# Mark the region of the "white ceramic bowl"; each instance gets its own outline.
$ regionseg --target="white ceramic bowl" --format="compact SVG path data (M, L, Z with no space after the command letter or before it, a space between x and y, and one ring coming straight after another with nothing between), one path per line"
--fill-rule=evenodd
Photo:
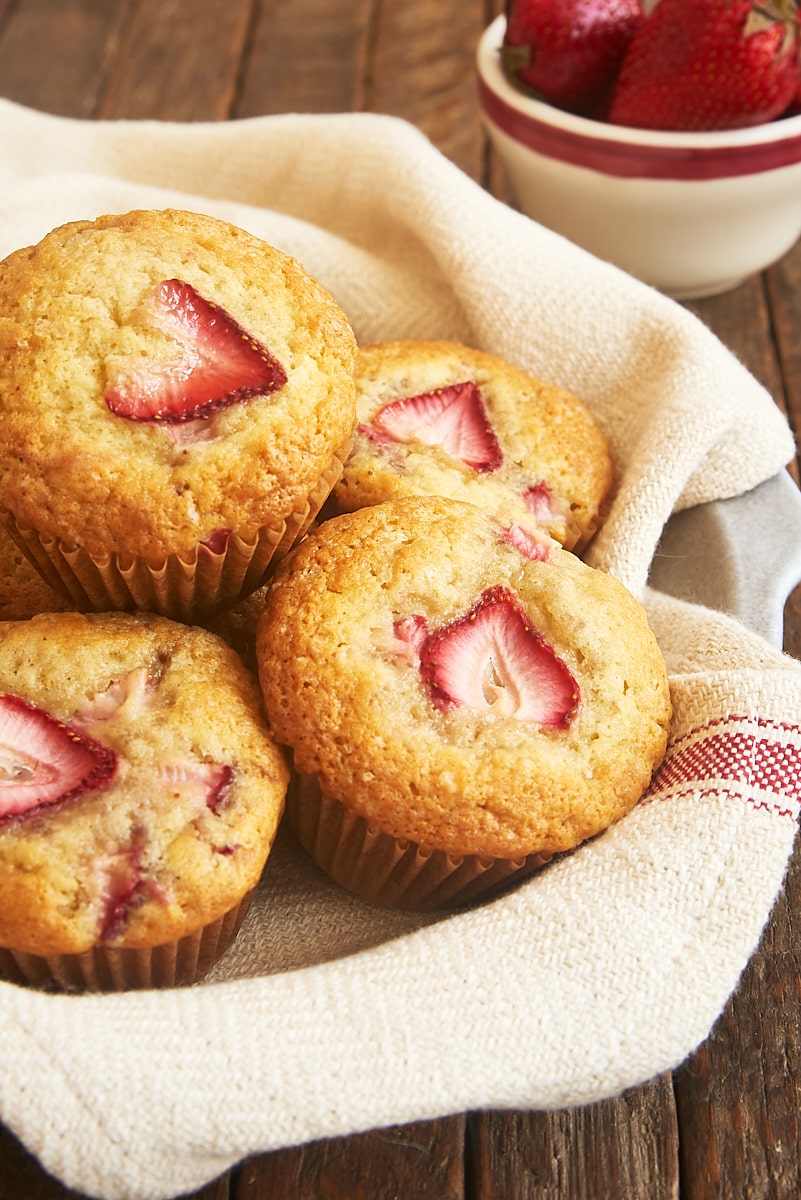
M674 297L687 298L723 292L780 258L801 235L801 115L742 130L686 133L657 132L610 125L570 114L530 97L512 85L503 72L499 54L506 22L500 16L483 32L477 51L478 94L485 128L505 167L519 207L535 220Z

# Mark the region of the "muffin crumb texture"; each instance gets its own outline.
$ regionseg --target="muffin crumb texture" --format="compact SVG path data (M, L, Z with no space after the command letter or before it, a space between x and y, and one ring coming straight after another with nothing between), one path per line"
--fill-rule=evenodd
M582 551L604 518L613 483L612 458L606 438L586 406L569 391L538 379L501 358L454 341L392 341L361 347L355 365L358 421L354 447L333 497L340 512L410 495L438 495L472 503L509 524L544 530L568 549Z
M285 758L267 731L256 682L233 651L214 635L151 615L55 613L0 625L0 721L3 733L3 781L0 802L0 946L39 956L81 954L96 948L149 948L171 943L223 918L258 882L282 812L288 774Z
M259 239L218 219L169 209L112 215L58 227L35 246L12 253L0 266L0 500L7 529L35 558L54 560L53 581L90 608L156 607L170 617L231 600L263 583L268 563L301 536L341 471L355 422L354 336L343 310L297 261ZM206 583L178 611L159 595L125 595L126 572L143 563L153 574L178 561L190 573L200 559L226 556L227 582L209 598Z
M665 750L670 704L665 665L642 609L622 585L553 543L545 556L525 554L498 522L469 505L430 497L392 501L331 519L303 542L278 570L257 629L257 659L269 720L277 739L290 748L297 771L316 780L323 796L339 800L369 824L392 836L451 854L505 858L562 853L604 829L636 804Z

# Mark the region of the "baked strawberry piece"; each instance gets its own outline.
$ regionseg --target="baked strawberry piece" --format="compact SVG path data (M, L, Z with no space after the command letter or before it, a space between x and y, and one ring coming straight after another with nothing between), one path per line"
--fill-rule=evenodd
M503 457L498 441L489 419L481 393L474 382L467 381L420 395L400 398L381 407L369 423L360 425L358 430L381 447L394 443L409 444L419 443L440 447L450 456L481 473L495 471L502 465Z
M457 342L397 341L363 347L356 358L356 377L358 425L352 451L333 496L334 509L343 512L406 495L439 495L473 503L501 519L506 526L542 533L570 549L582 551L601 521L612 482L611 454L605 436L585 405L569 392L535 378L502 359Z
M386 502L327 520L290 554L277 572L256 631L258 671L271 728L291 752L297 777L288 798L288 818L310 855L338 882L376 903L412 908L436 908L466 901L532 871L622 819L643 793L665 749L671 707L665 665L642 608L618 582L554 543L531 543L473 505L440 497L414 496Z
M533 723L542 727L566 728L576 713L579 697L577 684L564 662L537 631L511 588L499 585L485 590L468 612L429 633L420 648L420 671L436 705L445 708L463 705L473 710Z
M74 727L57 720L38 707L13 694L0 693L0 819L29 812L43 806L66 803L88 791L104 787L113 777L117 767L117 756L112 750L78 732Z
M63 613L0 625L0 758L0 974L70 987L107 988L192 982L224 950L245 911L270 849L282 808L288 775L285 760L264 726L257 683L233 651L214 635L151 615L83 615Z
M111 412L131 420L176 423L205 418L229 405L274 392L286 383L287 377L282 365L219 306L211 303L187 283L174 279L164 281L149 293L134 316L141 324L163 331L175 344L175 351L170 357L134 358L116 363L104 395Z

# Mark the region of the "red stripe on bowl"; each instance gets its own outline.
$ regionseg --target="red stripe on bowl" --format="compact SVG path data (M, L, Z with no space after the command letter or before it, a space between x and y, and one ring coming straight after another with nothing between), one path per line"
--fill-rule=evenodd
M715 146L693 147L642 145L623 142L608 137L594 138L573 131L551 126L513 108L490 89L483 78L478 78L480 100L486 114L503 132L523 145L545 156L614 176L682 180L706 180L759 173L801 163L801 133L772 141L733 146Z

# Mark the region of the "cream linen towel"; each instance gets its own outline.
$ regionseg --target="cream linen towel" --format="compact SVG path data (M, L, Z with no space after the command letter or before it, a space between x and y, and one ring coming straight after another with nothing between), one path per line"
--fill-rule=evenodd
M138 207L184 206L227 217L297 256L346 308L360 341L396 337L455 337L496 353L576 391L592 407L613 443L623 481L610 520L592 548L592 563L613 572L644 600L671 670L676 715L668 758L643 803L618 826L506 896L471 911L435 920L373 910L326 883L284 837L279 841L241 938L206 985L170 992L71 998L0 984L0 1117L65 1185L105 1200L157 1200L197 1187L251 1153L331 1135L485 1106L548 1107L581 1103L610 1095L676 1064L706 1036L754 948L786 870L799 808L801 668L734 620L656 593L647 583L654 548L670 511L745 491L780 470L794 455L790 430L769 396L713 336L682 308L496 202L449 163L411 126L379 115L281 116L217 125L88 123L48 117L0 101L0 254L30 243L61 221Z

